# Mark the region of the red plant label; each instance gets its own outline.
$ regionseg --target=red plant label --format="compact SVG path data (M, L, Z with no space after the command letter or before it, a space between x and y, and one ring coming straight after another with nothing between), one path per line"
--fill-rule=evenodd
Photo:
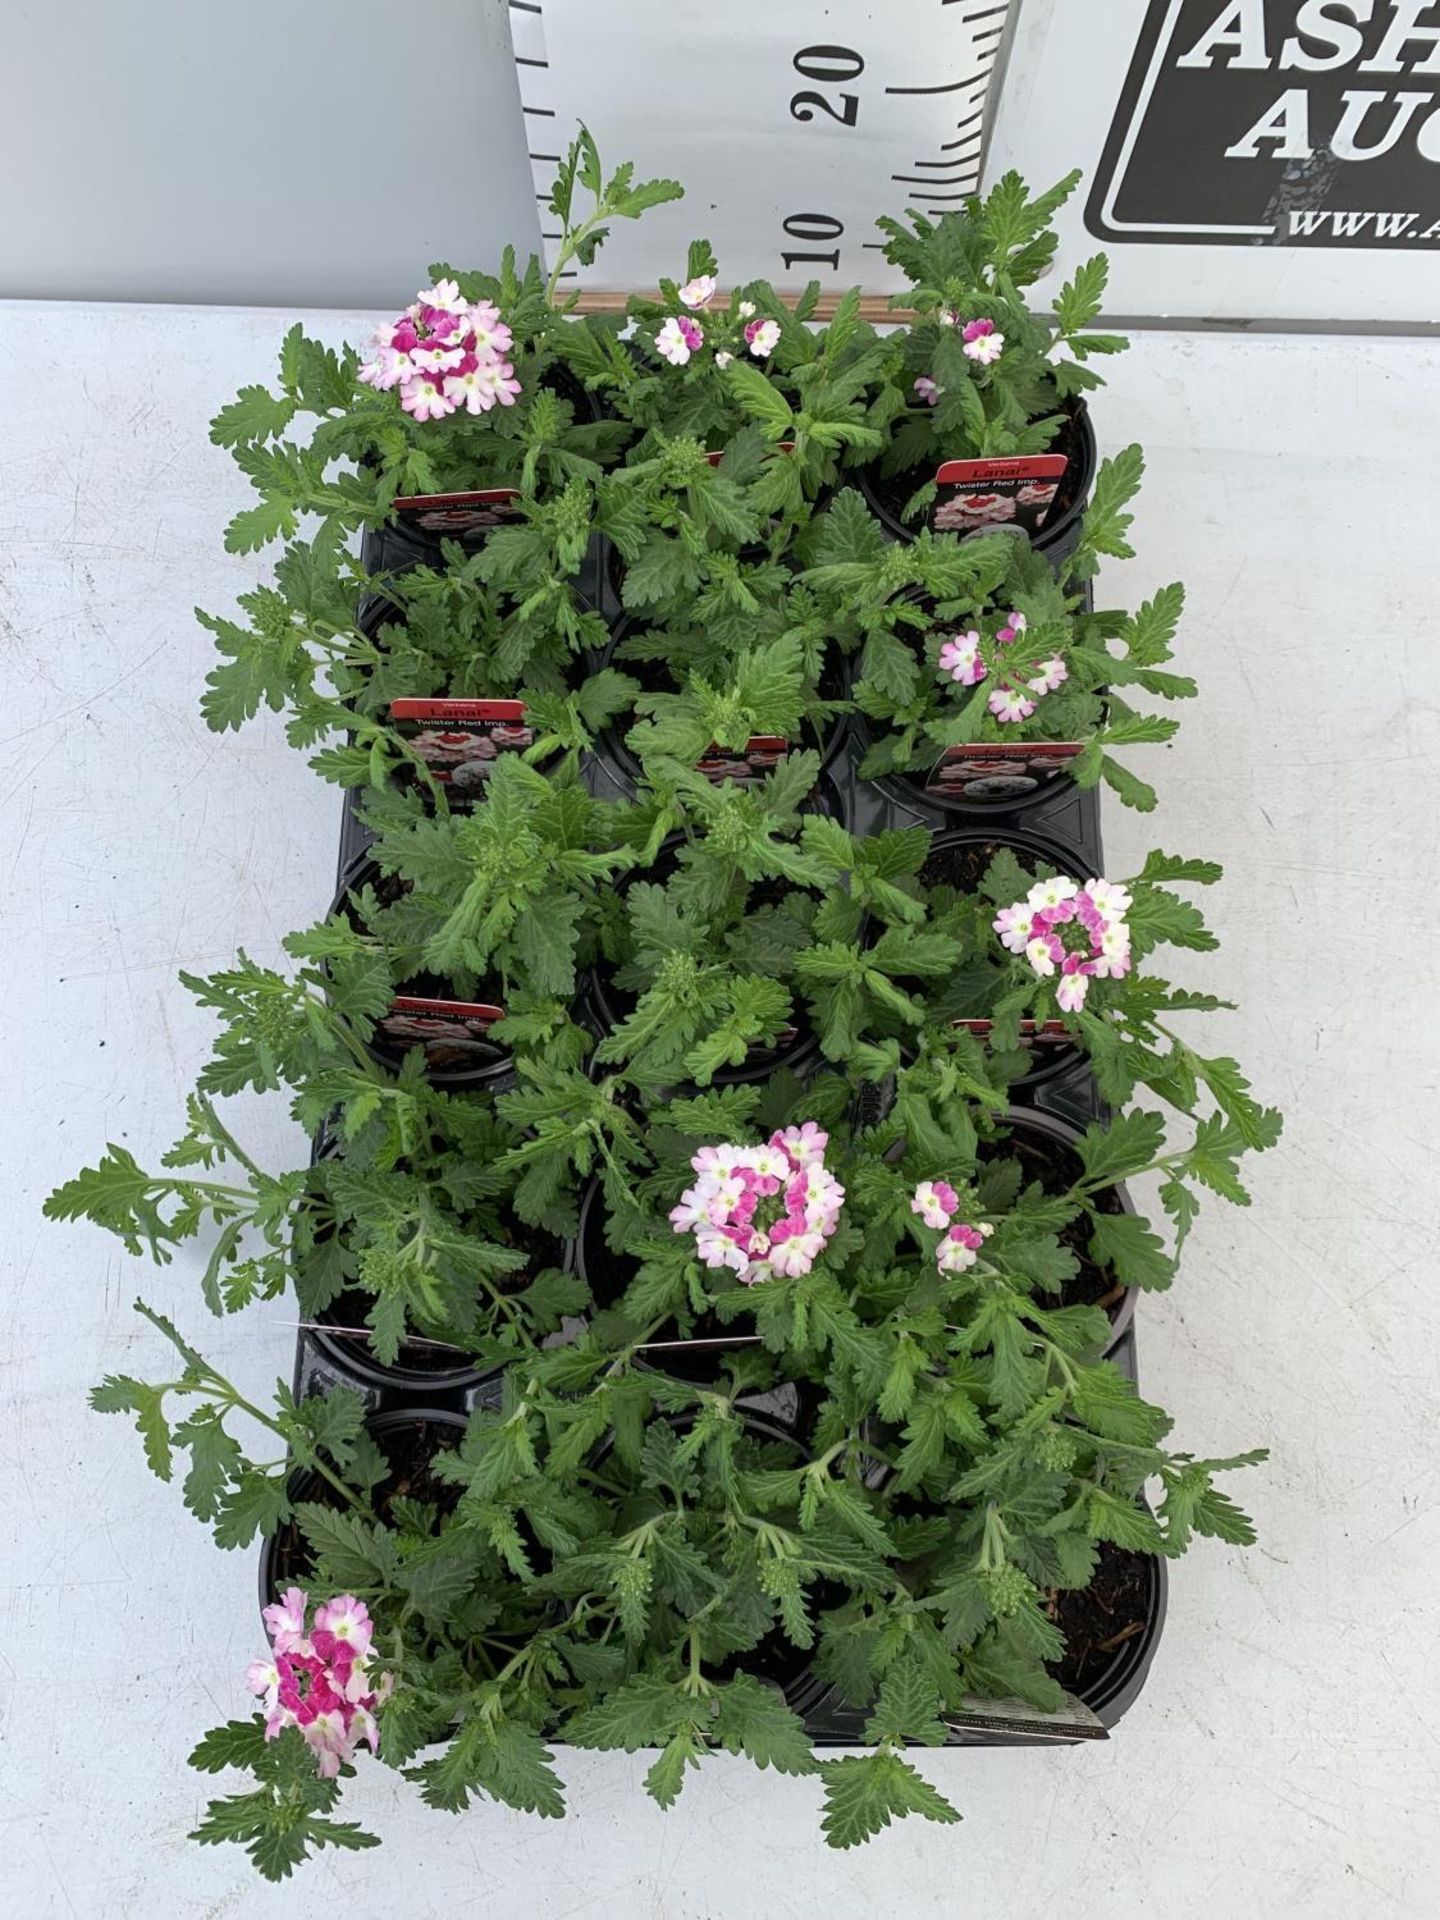
M958 799L985 800L1023 796L1064 775L1069 762L1083 750L1083 742L977 742L946 749L925 780L926 791Z
M507 700L405 698L392 702L389 712L392 724L439 782L451 788L454 799L474 798L481 794L500 753L523 750L534 744L535 731L520 700Z
M1072 1037L1061 1020L1048 1020L1039 1022L1026 1018L1018 1022L1021 1041L1056 1042L1072 1042ZM994 1022L987 1018L962 1018L951 1022L954 1028L963 1029L979 1039L989 1038Z
M498 1005L440 998L400 995L393 998L390 1011L377 1024L377 1031L399 1047L423 1046L431 1065L442 1066L463 1062L469 1055L493 1059L497 1043L489 1039L490 1028L505 1017L505 1009Z
M930 521L934 530L971 533L1003 527L1034 534L1049 516L1068 462L1064 454L1049 454L1023 458L945 461L936 472L937 494Z
M487 533L496 527L516 522L521 517L517 504L521 494L514 488L495 488L469 491L396 497L391 504L404 523L429 533L460 539Z
M713 743L697 766L697 770L715 784L732 781L742 784L753 784L763 779L788 754L790 743L785 737L770 735L756 735L751 737L742 750L727 749Z

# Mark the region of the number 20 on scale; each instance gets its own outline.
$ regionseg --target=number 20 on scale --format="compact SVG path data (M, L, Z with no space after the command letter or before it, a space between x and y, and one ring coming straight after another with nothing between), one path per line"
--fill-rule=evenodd
M790 102L791 118L808 123L823 115L848 129L856 127L860 101L856 92L838 90L864 72L865 62L855 50L841 46L821 45L802 49L793 57L795 71L818 86L796 92ZM784 234L795 240L812 243L838 241L844 232L844 223L828 213L802 212L789 215L782 222ZM832 251L783 251L781 257L785 272L792 272L797 265L823 266L838 274L840 267L840 250L837 243Z

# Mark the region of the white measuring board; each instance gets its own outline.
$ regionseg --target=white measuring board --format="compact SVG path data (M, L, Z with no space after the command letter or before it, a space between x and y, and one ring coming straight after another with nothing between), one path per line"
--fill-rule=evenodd
M988 95L1015 0L778 0L721 6L713 0L510 0L510 18L530 155L544 230L556 160L582 119L595 136L607 171L631 158L639 178L668 175L684 182L685 200L615 224L594 265L575 274L570 284L628 290L652 288L662 275L683 279L687 243L698 236L711 240L725 285L762 277L789 291L817 278L824 288L893 291L905 283L883 258L875 218L912 208L939 216L978 186Z

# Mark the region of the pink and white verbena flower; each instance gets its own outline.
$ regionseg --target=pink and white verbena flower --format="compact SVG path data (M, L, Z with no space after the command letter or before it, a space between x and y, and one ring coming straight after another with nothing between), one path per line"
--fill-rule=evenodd
M976 1264L985 1240L993 1234L994 1229L991 1223L983 1222L973 1226L963 1223L954 1223L949 1227L936 1250L937 1266L942 1273L954 1273L968 1270Z
M373 1629L366 1605L350 1594L339 1596L316 1607L313 1626L307 1631L308 1594L291 1586L280 1601L264 1608L263 1617L272 1641L272 1657L251 1663L246 1676L251 1691L262 1699L267 1740L296 1727L314 1755L319 1776L334 1779L342 1764L351 1763L361 1740L378 1752L377 1709L389 1695L394 1681L389 1673L373 1676L368 1668Z
M777 321L768 318L753 320L745 326L744 335L749 351L754 357L763 358L773 352L780 339L780 327Z
M714 297L717 289L717 281L713 275L702 274L686 282L679 290L678 297L683 305L691 309L698 309L706 307Z
M1003 724L1019 723L1034 714L1038 699L1060 687L1068 678L1068 666L1058 654L1045 660L1033 676L1018 686L1002 675L997 652L995 670L1001 676L987 698L988 710ZM988 677L992 668L982 653L983 641L978 628L949 635L941 645L936 663L939 673L964 686L978 685ZM1012 610L994 632L993 640L996 650L1011 646L1027 628L1026 616L1017 610Z
M1031 693L1042 696L1047 693L1055 691L1068 679L1068 669L1064 661L1058 656L1051 656L1040 664L1039 672L1025 684Z
M374 337L375 356L358 369L358 379L382 392L399 388L401 408L418 421L442 418L463 409L474 415L513 405L522 388L506 355L514 343L511 330L492 301L467 302L454 280L443 280L418 295L416 302L393 322L379 328Z
M967 686L976 685L986 677L988 669L980 654L981 638L977 629L953 634L942 644L938 659L939 670L958 683Z
M988 697L987 704L990 713L1003 724L1020 722L1033 716L1037 704L1028 689L1019 689L1003 685L993 690Z
M1035 882L1025 901L999 910L992 924L1007 950L1026 957L1034 972L1043 979L1058 976L1055 999L1062 1011L1075 1012L1085 1004L1091 978L1122 977L1131 968L1131 939L1125 915L1133 901L1126 888L1095 878L1083 887L1062 875Z
M730 1143L700 1148L690 1161L697 1178L668 1216L675 1233L693 1233L698 1257L708 1268L733 1270L745 1285L778 1277L794 1277L809 1271L837 1227L845 1190L823 1164L829 1136L812 1121L774 1133L766 1144L751 1147Z
M921 375L916 378L913 384L913 390L918 399L931 406L936 406L943 390L931 376Z
M943 1181L925 1181L918 1184L911 1202L911 1211L920 1217L924 1225L941 1232L942 1237L936 1249L936 1265L942 1273L960 1272L974 1266L984 1242L995 1231L990 1223L972 1225L954 1220L960 1202L956 1190L948 1183Z
M1005 336L995 328L995 323L989 319L976 319L967 323L963 330L963 351L967 357L982 365L994 364L1000 357L1005 345Z
M911 1204L911 1211L918 1215L927 1226L937 1229L947 1226L958 1206L958 1197L954 1188L944 1181L935 1182L925 1181L917 1185Z
M723 372L743 349L762 359L772 351L780 338L779 322L758 314L754 301L734 301L727 307L714 306L719 284L713 273L694 275L675 291L683 310L665 319L651 341L659 357L675 367L685 367L703 348L712 351L715 367Z
M673 365L682 366L704 345L704 332L698 323L686 315L668 318L659 330L654 343L661 356Z

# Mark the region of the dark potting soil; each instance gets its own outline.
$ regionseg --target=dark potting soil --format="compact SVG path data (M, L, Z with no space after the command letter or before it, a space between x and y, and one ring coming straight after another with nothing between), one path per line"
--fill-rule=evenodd
M877 466L867 470L866 478L874 498L885 511L912 535L927 523L928 515L909 521L902 520L902 510L916 491L933 477L941 461L937 458L933 465L925 464L910 467L888 475L882 474ZM1083 439L1075 415L1067 411L1063 423L1050 447L1044 451L1064 453L1068 463L1053 503L1035 537L1041 539L1047 530L1055 526L1076 502L1084 475Z
M977 893L992 861L1002 850L1012 852L1023 869L1033 877L1043 863L1038 855L1023 845L1009 840L973 840L939 841L933 845L918 875L920 883L927 887L945 885L962 894Z
M1026 1185L1038 1181L1049 1195L1063 1192L1085 1173L1080 1156L1065 1144L1037 1130L1028 1132L1018 1126L1008 1141L981 1146L981 1158L988 1161L1019 1160ZM1111 1269L1094 1260L1087 1250L1091 1229L1084 1214L1059 1231L1058 1238L1079 1262L1079 1271L1064 1283L1058 1293L1040 1292L1040 1304L1066 1306L1099 1305L1114 1319L1125 1296ZM1117 1214L1123 1210L1118 1194L1109 1188L1094 1196L1093 1204L1100 1213Z
M1068 1693L1077 1694L1096 1682L1122 1646L1144 1632L1150 1613L1152 1577L1147 1556L1102 1541L1096 1576L1084 1589L1052 1590L1047 1608L1048 1616L1066 1637L1066 1648L1059 1660L1048 1664L1050 1673Z
M386 1479L370 1492L376 1517L385 1522L393 1501L401 1497L434 1505L442 1515L455 1509L462 1489L435 1477L432 1464L437 1454L457 1447L463 1435L465 1426L417 1418L372 1430L372 1436L390 1467ZM297 1523L291 1521L277 1532L271 1578L276 1593L291 1583L305 1583L312 1569L311 1553ZM299 1498L337 1510L345 1506L340 1496L325 1480L315 1477L306 1481Z

